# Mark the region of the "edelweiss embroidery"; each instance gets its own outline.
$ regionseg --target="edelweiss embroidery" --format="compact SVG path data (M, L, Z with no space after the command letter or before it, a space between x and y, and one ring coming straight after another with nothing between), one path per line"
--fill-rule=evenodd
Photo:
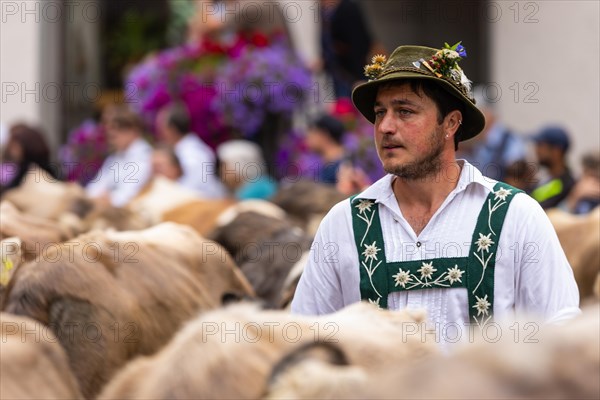
M384 241L377 204L373 200L359 199L353 202L352 210L354 234L359 256L361 281L360 286L362 299L386 309L388 296L392 292L438 288L465 287L468 294L470 320L480 326L487 324L493 317L494 281L494 268L501 229L510 201L519 191L499 182L489 194L478 217L468 256L464 257L392 262L386 261Z

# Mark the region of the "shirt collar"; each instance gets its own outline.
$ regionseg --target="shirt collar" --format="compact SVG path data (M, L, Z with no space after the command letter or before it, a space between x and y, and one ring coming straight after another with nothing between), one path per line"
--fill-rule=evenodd
M461 173L456 188L449 194L451 195L456 194L466 189L469 185L474 184L480 185L492 191L496 181L488 177L484 177L480 171L466 160L459 159L458 162L462 167ZM383 203L394 195L392 188L392 182L394 178L394 174L388 174L376 182L355 197L357 198L374 200L377 203Z

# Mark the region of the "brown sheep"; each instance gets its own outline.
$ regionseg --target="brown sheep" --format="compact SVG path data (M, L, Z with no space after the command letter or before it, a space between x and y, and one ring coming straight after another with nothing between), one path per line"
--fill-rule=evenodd
M285 220L270 217L254 212L242 212L232 222L215 230L209 237L219 243L232 255L242 271L252 285L258 297L264 300L269 307L278 308L282 304L286 280L290 272L309 250L311 242L301 229L293 226Z
M236 201L226 199L224 200L199 200L188 202L163 213L161 217L163 221L173 222L190 226L198 233L203 236L207 236L216 226L219 215L233 205Z
M202 238L188 227L167 223L144 231L126 232L93 231L56 247L41 259L20 265L4 293L4 310L14 314L29 316L51 327L66 351L85 398L93 397L117 370L137 354L152 354L165 344L184 322L200 311L217 307L225 295L253 296L252 289L226 252L215 243Z
M353 364L333 363L331 358L288 354L285 359L299 359L270 383L267 393L268 398L294 398L298 399L325 398L432 399L457 398L489 399L548 398L600 398L600 309L592 306L580 317L561 327L540 326L533 322L494 327L487 341L481 339L485 335L473 334L475 343L459 348L451 355L435 354L413 361L408 365L401 365L391 358L370 369Z
M582 301L594 296L593 290L596 277L600 270L600 207L598 207L590 213L584 216L576 216L557 209L548 210L548 215L556 231L561 244L564 250L568 260L573 269L575 278L580 292L580 297Z
M57 221L64 213L69 211L73 203L86 197L83 188L77 184L73 183L66 183L58 181L51 176L45 171L37 167L32 167L26 175L20 186L4 193L3 200L9 201L21 211L31 216Z
M248 200L237 202L232 199L224 199L220 200L197 200L186 203L163 213L162 218L163 221L169 221L191 226L195 230L202 236L207 236L214 230L221 226L227 225L237 217L240 213L248 211L254 211L270 217L282 220L286 218L285 212L275 205L269 202L262 200Z
M7 238L0 241L0 311L3 307L3 294L16 270L23 261L22 246L22 242L19 238L13 237L11 238Z
M160 176L156 176L146 184L144 188L127 204L126 208L136 214L143 216L152 225L167 221L163 217L164 214L173 210L185 204L199 200L199 195L194 192L167 178ZM171 221L175 223L180 221Z
M34 398L53 399L82 399L77 383L69 367L67 358L57 339L49 328L33 320L5 313L0 313L0 329L2 348L0 360L1 381L0 388L0 399L30 399Z
M286 187L278 191L271 201L287 212L292 220L296 222L298 226L305 230L310 236L314 236L320 222L333 206L347 197L339 192L333 186L306 180L301 180Z
M10 202L20 213L25 214L27 219L54 222L54 227L64 233L70 232L69 237L94 229L114 228L118 230L130 230L145 229L151 225L150 221L142 215L126 208L122 209L100 205L87 197L82 187L75 183L68 183L57 181L42 170L36 167L32 167L20 186L6 192L1 200Z
M104 399L144 399L148 398L167 399L214 399L219 398L256 399L263 395L273 365L285 355L291 351L316 341L337 342L346 355L349 362L369 369L389 358L391 349L394 357L399 363L413 361L428 354L437 352L436 347L428 343L424 343L417 337L405 337L402 332L406 323L418 324L424 315L405 312L390 312L378 310L373 306L365 303L358 303L335 314L314 318L296 316L280 311L261 311L253 305L243 304L204 314L184 327L168 346L154 356L136 360L131 363L109 383L99 398Z
M8 237L18 237L22 242L21 248L26 258L32 258L39 255L50 246L55 244L72 238L81 232L82 226L75 222L73 224L61 223L41 217L38 217L19 211L14 205L7 201L0 202L0 239L4 239ZM77 220L75 216L72 217Z

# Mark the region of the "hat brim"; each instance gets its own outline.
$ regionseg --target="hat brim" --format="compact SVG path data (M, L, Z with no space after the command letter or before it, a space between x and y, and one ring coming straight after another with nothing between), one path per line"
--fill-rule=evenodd
M380 85L400 80L413 80L417 79L434 81L437 83L450 94L460 100L464 105L464 111L460 141L464 141L472 138L481 132L485 125L485 118L483 114L476 106L448 81L432 76L409 71L402 71L389 74L379 79L363 83L355 87L352 93L352 100L355 106L364 117L372 123L375 123L375 116L374 107L377 94Z

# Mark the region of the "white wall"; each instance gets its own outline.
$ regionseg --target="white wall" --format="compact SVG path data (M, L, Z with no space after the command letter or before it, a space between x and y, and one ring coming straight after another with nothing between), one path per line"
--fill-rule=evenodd
M570 157L572 168L579 170L579 158L583 152L600 149L600 1L544 1L528 2L498 1L492 3L503 14L498 18L490 11L491 27L492 79L502 91L498 106L504 120L519 132L530 133L549 123L557 123L566 127L572 136L573 146Z
M11 2L3 0L0 3L0 66L1 98L0 121L5 124L9 124L19 120L25 120L37 123L40 117L39 104L34 95L26 95L21 92L22 88L33 89L39 81L40 71L40 42L41 36L39 19L34 15L24 14L21 5L17 2ZM28 9L34 10L36 1L32 1L27 4Z
M60 47L59 38L61 20L64 16L60 6L60 1L47 2L41 1L18 1L0 0L0 122L8 127L15 122L24 122L40 126L44 129L52 148L58 144L60 107L60 101L55 101L60 80L59 60L60 56L59 51Z

